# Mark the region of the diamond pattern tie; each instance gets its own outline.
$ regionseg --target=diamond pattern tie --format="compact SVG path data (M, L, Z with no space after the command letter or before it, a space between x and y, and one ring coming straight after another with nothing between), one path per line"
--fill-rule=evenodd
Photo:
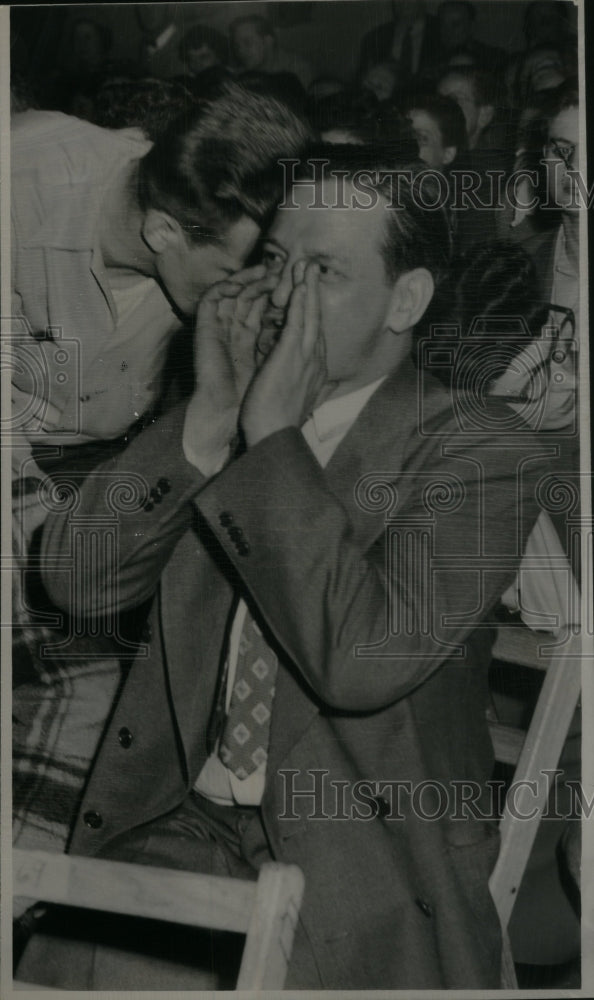
M240 639L235 680L228 713L224 724L219 746L219 755L225 766L241 780L248 777L267 760L272 706L278 665L278 659L267 643L251 614L247 611Z

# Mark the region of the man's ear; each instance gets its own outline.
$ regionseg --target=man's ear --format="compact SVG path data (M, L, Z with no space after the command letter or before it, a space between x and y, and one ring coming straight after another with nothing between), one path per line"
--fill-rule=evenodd
M455 158L457 154L457 146L448 146L444 148L443 159L444 165L448 165L452 163Z
M495 113L495 106L488 104L480 107L477 121L479 130L481 131L491 124Z
M434 290L434 281L430 272L425 268L419 267L401 275L395 283L386 319L386 326L396 333L404 332L413 328L419 321L425 312L433 296Z
M156 254L161 254L166 250L180 246L184 239L184 235L180 225L175 219L162 210L149 208L144 215L142 225L142 237L151 250Z

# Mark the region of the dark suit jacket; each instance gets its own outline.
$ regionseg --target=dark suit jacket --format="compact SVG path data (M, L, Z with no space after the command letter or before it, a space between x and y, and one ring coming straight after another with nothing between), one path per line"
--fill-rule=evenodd
M371 66L386 59L390 59L397 22L393 20L378 25L366 33L361 41L359 71L363 73ZM421 76L435 72L438 61L438 48L437 19L432 16L427 16L424 23L423 34L418 58L417 75ZM403 85L407 85L408 81L403 81Z
M483 430L476 410L455 414L447 392L432 378L420 393L414 368L408 362L375 393L323 471L297 429L291 427L266 438L207 483L180 450L183 405L141 434L121 457L88 480L75 512L49 516L44 535L45 558L67 553L73 527L87 539L99 523L120 522L116 572L96 573L79 606L88 613L130 607L158 592L152 608L149 656L136 660L103 741L72 837L71 852L92 855L116 835L177 807L207 759L205 738L236 584L248 595L280 656L262 818L273 856L300 865L307 881L300 928L310 941L325 988L494 988L499 985L500 929L486 883L499 847L494 825L474 816L453 818L452 779L484 785L491 773L492 753L485 717L491 638L488 615L513 577L537 511L533 495L540 468L539 447L529 432L501 434L496 428L507 408L496 401L482 412ZM371 784L359 820L349 807L354 782L406 780L426 792L421 811L440 813L440 781L450 797L443 819L429 821L415 814L414 799L405 793L400 808L390 810L389 791ZM321 801L297 796L287 807L286 784L312 789L312 771L327 772L326 812L336 816L333 780L347 783L347 819L320 819ZM117 484L144 482L154 495L140 509L129 492L114 514L114 489L104 489L112 473ZM71 605L69 578L49 569L45 581L56 603ZM117 739L123 726L133 734L132 742Z

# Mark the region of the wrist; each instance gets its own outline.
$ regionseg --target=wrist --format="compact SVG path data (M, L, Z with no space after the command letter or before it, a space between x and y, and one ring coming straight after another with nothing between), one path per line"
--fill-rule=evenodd
M205 475L212 475L220 469L228 457L230 443L236 434L238 413L236 407L223 410L204 405L204 400L194 395L187 406L182 440L184 453L187 459Z

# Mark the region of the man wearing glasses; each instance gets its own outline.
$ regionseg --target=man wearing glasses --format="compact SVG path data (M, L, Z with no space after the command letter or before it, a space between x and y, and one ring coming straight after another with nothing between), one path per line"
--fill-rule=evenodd
M577 184L579 165L579 97L576 83L567 83L553 93L547 110L547 129L542 156L547 182L546 198L539 206L538 224L547 224L545 237L540 230L522 244L531 255L539 275L541 300L548 305L548 336L534 341L510 366L498 388L509 400L515 397L524 417L528 416L527 400L533 401L533 424L543 442L556 448L549 461L559 495L571 496L579 485L579 451L577 386L579 334L579 218L583 199ZM579 825L561 820L541 824L525 875L510 931L516 960L525 964L549 964L573 961L579 950L579 924L560 881L559 868L566 868L565 858L579 851ZM575 503L570 510L548 508L549 516L570 561L576 579L580 580L579 556L571 542L568 521L579 513ZM576 715L560 761L566 776L558 787L557 796L566 794L565 781L579 779L580 720Z
M538 208L538 231L523 244L534 260L539 278L541 300L549 306L547 338L530 345L509 370L500 384L509 398L515 395L524 405L532 396L534 404L534 429L558 433L563 439L564 469L577 469L577 361L579 318L579 218L582 199L577 182L579 145L578 92L575 84L567 83L553 93L545 112L548 123L541 161L546 169L546 196ZM547 371L545 404L543 407L543 368ZM526 372L533 373L526 381Z

